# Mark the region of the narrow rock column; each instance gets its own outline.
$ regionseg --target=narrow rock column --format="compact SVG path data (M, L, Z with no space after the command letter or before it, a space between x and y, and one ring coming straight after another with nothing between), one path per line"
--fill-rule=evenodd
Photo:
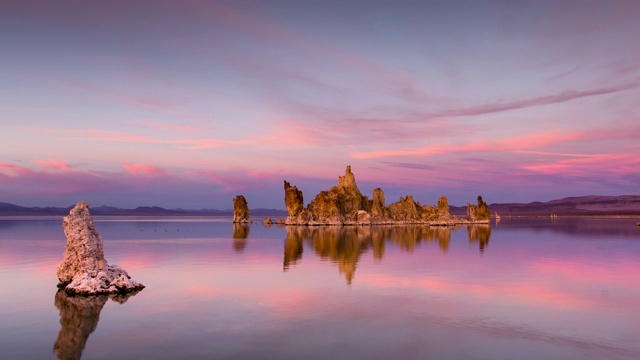
M236 223L249 223L250 212L248 207L248 203L243 195L237 195L233 200L234 213L234 217L233 222Z

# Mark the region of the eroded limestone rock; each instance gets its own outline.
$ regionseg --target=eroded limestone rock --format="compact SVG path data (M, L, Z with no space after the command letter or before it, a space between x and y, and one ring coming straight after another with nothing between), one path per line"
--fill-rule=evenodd
M142 290L145 286L133 280L125 270L116 265L109 265L104 257L102 240L93 223L88 204L82 201L77 204L63 220L63 228L67 241L63 261L57 266L58 287L64 289L66 293L87 295L125 293Z
M481 196L478 196L478 205L473 205L468 202L467 209L467 220L474 222L490 222L490 211L487 204L483 200Z
M233 200L234 213L234 217L233 222L236 223L246 223L250 222L249 217L250 217L250 213L247 201L243 195L237 195Z
M373 191L373 196L371 210L371 216L378 218L385 218L387 215L387 211L385 203L384 191L380 188L375 188Z
M365 225L378 224L382 225L401 224L423 224L447 226L473 222L483 222L484 215L479 218L460 219L450 214L448 199L441 195L436 206L422 205L414 200L412 196L401 197L399 201L386 207L384 193L380 188L374 189L372 201L361 194L350 166L346 166L345 175L338 177L338 184L328 190L322 191L311 201L305 210L302 192L288 182L284 180L285 200L288 214L286 225ZM482 215L489 212L485 204L480 207ZM472 209L476 215L478 209Z
M369 202L367 197L363 196L358 188L350 166L347 165L344 176L339 176L337 185L326 191L322 191L312 200L307 209L311 218L315 223L322 224L338 225L347 224L355 224L359 223L359 211L366 211Z
M306 224L308 221L308 215L306 210L304 207L304 200L302 191L298 190L296 186L292 186L288 181L284 181L285 198L284 199L288 215L285 221L286 224Z
M459 221L456 217L451 215L448 203L446 196L440 196L437 206L432 206L424 205L423 208L422 219L434 225L448 225L454 223L458 223Z
M388 210L390 218L395 221L408 222L417 222L421 220L421 216L422 208L418 203L416 203L411 195L407 195L406 197L402 197L396 202L389 205Z

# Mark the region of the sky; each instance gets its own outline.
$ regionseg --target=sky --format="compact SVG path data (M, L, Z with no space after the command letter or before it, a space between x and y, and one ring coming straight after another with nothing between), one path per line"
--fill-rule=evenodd
M231 208L234 195L243 194L252 208L284 208L283 179L303 190L306 204L320 191L334 185L350 164L362 193L371 197L372 188L382 187L388 204L409 193L424 204L435 204L440 195L447 195L450 205L464 205L480 195L489 203L546 201L567 196L640 194L640 169L640 2L636 1L213 1L30 1L0 1L0 201L26 206L69 206L83 199L93 206L108 205L128 208L155 205L170 208Z

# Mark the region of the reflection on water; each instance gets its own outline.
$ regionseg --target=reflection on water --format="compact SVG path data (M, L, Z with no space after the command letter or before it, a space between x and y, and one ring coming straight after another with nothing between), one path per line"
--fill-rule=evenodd
M484 225L473 225L467 226L468 236L470 244L477 242L479 243L479 248L481 253L484 253L485 249L488 245L491 234L491 229L490 225L486 224Z
M136 293L125 294L90 296L72 296L68 295L62 290L58 290L55 295L54 303L60 314L60 320L61 328L52 350L58 359L80 359L90 334L94 332L98 325L100 313L105 304L110 297L112 301L122 304Z
M52 288L65 241L59 220L0 221L0 288L12 290L0 292L0 359L90 358L121 359L150 358L300 359L305 358L340 359L557 359L640 359L640 282L640 229L635 226L637 219L519 219L503 216L499 226L440 227L408 226L290 228L257 224L234 228L229 217L226 222L206 221L96 221L96 226L105 241L105 255L111 262L120 264L148 286L136 299L120 307L105 297L75 298L56 293L55 307L51 306ZM121 303L127 298L110 298Z
M248 237L250 232L250 228L248 224L242 223L233 223L233 247L234 251L238 252L242 252L246 248L247 242Z
M401 250L412 253L420 243L435 242L443 253L447 253L450 245L452 231L456 231L459 227L403 226L379 227L336 227L332 226L312 227L288 226L285 240L283 268L286 271L302 257L304 240L320 258L330 260L338 265L339 272L345 276L348 284L352 283L358 262L362 254L372 247L374 259L382 259L385 252L385 242L389 241L397 245ZM483 254L491 235L491 229L489 225L468 225L467 230L470 243L478 242L480 251Z
M289 269L290 265L294 265L298 260L302 258L303 250L303 236L301 231L295 231L299 228L295 227L287 227L287 235L285 239L284 251L283 270L286 271Z

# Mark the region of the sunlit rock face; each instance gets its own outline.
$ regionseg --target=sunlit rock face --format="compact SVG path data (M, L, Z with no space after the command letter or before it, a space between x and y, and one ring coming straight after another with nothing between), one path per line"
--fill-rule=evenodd
M284 199L288 215L285 221L286 224L306 224L308 220L308 215L306 210L304 207L304 200L302 191L298 190L296 186L292 186L288 181L284 181L285 198Z
M109 265L104 257L103 246L101 237L94 227L94 223L89 211L89 206L84 202L79 202L63 220L63 228L67 241L63 260L57 267L58 287L63 289L69 294L79 294L86 295L124 293L142 290L145 286L133 280L125 270L116 265Z
M342 190L334 187L328 191L321 191L311 202L308 207L308 209L314 221L319 223L339 225L343 223L345 218L341 211L340 201Z
M369 202L367 198L362 195L358 188L350 166L346 166L345 175L338 178L338 184L330 189L319 193L311 202L308 207L310 215L314 222L321 224L341 225L342 224L363 224L365 218L358 211L366 211Z
M243 195L237 195L233 200L234 217L233 222L236 223L245 223L250 222L249 217L250 217L250 213L247 201Z
M373 197L371 207L371 216L379 219L383 219L387 217L387 211L385 203L384 191L380 188L375 188L373 191Z
M429 223L433 225L447 225L457 223L459 223L459 219L451 215L448 203L446 196L440 196L437 206L430 206L426 205L422 207L422 219Z
M285 181L284 180L285 200L285 205L287 210L288 216L295 216L300 214L304 209L304 200L302 191L298 190L296 186L292 186L289 182Z
M402 197L396 202L389 205L388 210L390 218L395 221L406 222L417 222L421 220L421 215L422 209L420 205L416 203L411 195L407 195L406 197Z
M467 220L474 222L490 222L490 211L487 204L483 200L481 196L478 196L478 205L473 205L468 202L467 211Z

